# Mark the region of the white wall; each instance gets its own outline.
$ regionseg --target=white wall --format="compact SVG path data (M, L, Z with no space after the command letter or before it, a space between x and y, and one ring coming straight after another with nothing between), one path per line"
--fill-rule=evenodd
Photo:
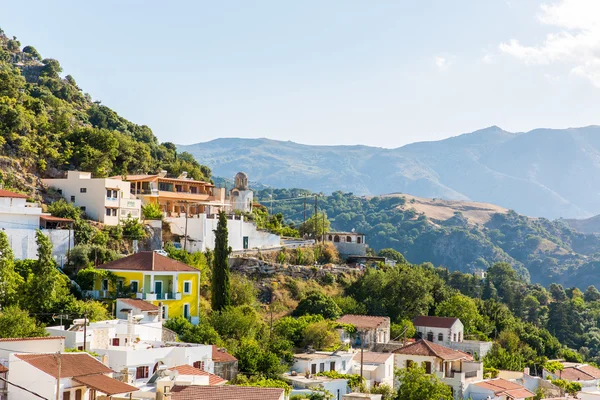
M8 380L18 385L34 391L40 395L48 399L55 399L56 379L25 362L19 359L12 353L9 359L9 365ZM39 400L39 397L19 389L13 385L9 385L9 393L8 398L11 400Z
M342 354L338 353L338 355L323 358L309 359L311 360L295 358L290 370L298 373L299 374L304 374L307 370L311 372L311 365L316 364L316 373L320 373L320 364L324 362L324 371L326 372L331 370L331 362L335 362L335 371L345 374L351 373L352 367L352 358L355 353Z
M16 259L37 259L37 247L35 235L39 225L34 228L22 228L18 229L12 228L4 230L8 237L9 243ZM58 229L54 230L42 229L43 233L48 236L53 245L53 256L57 256L57 263L61 265L61 255L63 258L63 263L66 263L66 256L69 246L69 238L71 249L74 245L74 232L66 229Z
M423 339L427 339L428 332L433 332L433 340L432 342L440 344L445 346L449 346L451 342L459 342L463 341L464 337L464 327L461 321L457 320L450 329L446 328L442 328L419 326L414 326L418 334L420 333ZM438 335L441 333L443 336L443 341L438 341ZM456 340L454 339L454 335L456 335Z

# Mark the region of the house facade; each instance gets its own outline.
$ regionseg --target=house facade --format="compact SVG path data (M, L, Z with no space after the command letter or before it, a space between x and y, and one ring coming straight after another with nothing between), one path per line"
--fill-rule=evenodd
M9 362L9 380L16 385L9 388L9 398L24 400L39 400L40 396L48 399L77 400L103 398L116 395L128 396L137 390L137 388L112 378L113 371L87 353L53 353L51 354L11 354Z
M230 197L231 209L235 211L250 212L252 211L253 197L253 191L249 188L248 183L248 176L243 172L239 172L235 177L235 186L230 191Z
M488 341L464 340L464 326L458 318L448 317L424 316L418 316L413 321L417 337L438 344L469 354L481 359L491 350L493 343Z
M560 379L580 383L585 388L597 388L600 384L600 369L587 364L579 364L575 365L569 365L564 367L562 371L551 372L545 369L543 371L542 375L544 379L552 378L553 379Z
M426 340L421 339L413 343L393 351L396 368L408 368L416 364L423 366L427 374L431 374L437 377L444 383L452 388L454 398L458 400L465 397L465 392L469 384L483 379L483 363L474 361L470 355L449 348Z
M368 247L366 243L366 235L361 233L353 232L330 232L324 235L324 240L333 243L342 257L355 256L366 256L367 249Z
M360 350L354 356L352 360L352 373L360 375L362 368L363 377L365 378L367 387L370 388L384 384L393 387L394 383L394 355L390 353L364 352L361 354Z
M354 347L360 347L362 342L363 348L371 350L378 344L383 344L387 343L391 340L390 335L390 317L384 317L375 316L353 315L349 314L341 317L336 322L344 324L349 324L355 327L357 332L354 334L348 334L344 329L339 329L340 337L342 341L349 340Z
M65 179L42 179L44 184L56 190L69 202L80 208L89 218L107 225L118 225L121 220L129 218L141 219L141 201L132 195L129 184L119 179L109 178L92 178L91 172L68 171Z
M39 229L49 238L53 245L53 254L56 258L59 265L63 265L66 260L66 255L74 243L74 234L72 228L72 220L52 217L47 213L43 213L38 204L27 201L28 196L6 190L0 188L0 229L7 234L9 243L16 259L37 259L36 231Z
M117 291L121 292L129 291L133 297L146 301L156 306L161 306L162 318L166 319L178 316L186 318L194 324L198 324L200 315L200 271L185 264L154 252L141 252L104 264L96 268L109 271L118 276L116 286L108 279L98 278L94 283L94 289L87 293L95 298L114 298Z
M235 379L238 373L238 360L224 349L219 347L215 345L212 345L212 359L214 366L214 374L226 380L230 381Z

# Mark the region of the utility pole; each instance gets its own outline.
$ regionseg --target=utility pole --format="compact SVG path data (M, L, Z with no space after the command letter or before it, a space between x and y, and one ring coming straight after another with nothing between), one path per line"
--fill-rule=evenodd
M84 334L83 349L84 353L86 350L87 330L87 312L85 312L84 315Z
M60 351L56 354L58 370L57 376L56 393L56 400L60 400L59 394L60 392L61 369L61 355Z
M188 203L187 201L183 204L185 204L185 223L184 242L184 251L187 251L187 244L188 226Z
M314 218L315 222L314 225L315 230L314 232L315 244L317 243L317 239L318 223L318 214L317 216L318 210L318 200L316 193L315 195L315 203Z
M324 243L325 231L325 214L323 211L322 216L322 233L321 242Z
M361 380L360 378L361 385L363 381L363 359L364 341L364 332L362 331L360 331L361 345L361 353L360 370L360 374Z
M304 197L304 225L306 222L306 194Z

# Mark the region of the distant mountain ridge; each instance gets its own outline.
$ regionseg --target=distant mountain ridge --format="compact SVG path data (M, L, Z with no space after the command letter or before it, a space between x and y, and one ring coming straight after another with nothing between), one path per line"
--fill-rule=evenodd
M216 176L232 177L240 170L244 170L252 180L275 187L286 188L300 187L319 192L330 193L339 190L360 195L375 195L400 192L422 197L474 201L492 203L531 216L541 216L549 218L584 218L600 214L600 126L564 129L540 129L519 133L507 132L496 126L438 141L413 143L396 149L389 149L365 146L314 146L267 139L244 139L228 138L190 145L180 145L177 150L191 153L199 162L210 166Z

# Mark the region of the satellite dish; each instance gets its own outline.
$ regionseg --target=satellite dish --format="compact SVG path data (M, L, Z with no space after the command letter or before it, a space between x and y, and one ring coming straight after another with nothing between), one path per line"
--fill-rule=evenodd
M356 229L354 228L352 228L351 232L354 233L356 232Z

